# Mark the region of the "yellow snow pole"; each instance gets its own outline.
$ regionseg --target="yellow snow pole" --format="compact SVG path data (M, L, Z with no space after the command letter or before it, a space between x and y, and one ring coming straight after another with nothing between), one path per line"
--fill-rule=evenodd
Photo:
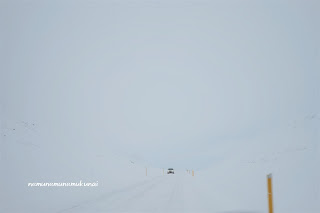
M271 173L267 175L267 179L268 191L268 199L269 213L273 213L273 202L272 187L272 175Z

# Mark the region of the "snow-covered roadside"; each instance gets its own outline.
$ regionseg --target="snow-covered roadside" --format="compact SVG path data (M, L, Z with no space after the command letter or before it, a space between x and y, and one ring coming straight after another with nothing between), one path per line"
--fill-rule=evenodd
M46 137L41 128L31 123L16 121L2 122L1 131L1 185L0 199L1 198L0 212L57 212L88 201L107 193L136 184L146 182L157 176L162 175L162 169L156 169L148 168L148 175L147 177L144 165L138 164L123 156L117 155L106 148L99 150L92 150L90 146L83 146L80 141L78 146L68 146L68 139L66 139L64 147L61 141L55 146L55 139L51 137ZM98 183L98 187L28 187L28 183L48 183L57 182L61 183L80 182L80 181Z
M320 187L319 180L320 174L319 165L319 120L314 119L312 120L304 119L294 127L282 127L254 138L250 141L246 141L247 146L241 147L242 142L229 149L226 160L205 171L198 172L197 175L201 179L199 187L208 189L209 194L204 195L204 198L219 203L217 211L244 211L267 212L268 207L267 198L267 189L266 176L269 172L273 174L274 208L274 212L289 213L307 212L314 213L320 211Z

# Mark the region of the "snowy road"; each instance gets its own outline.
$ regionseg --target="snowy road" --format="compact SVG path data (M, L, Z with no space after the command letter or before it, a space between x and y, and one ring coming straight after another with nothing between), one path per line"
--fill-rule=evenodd
M197 178L185 173L180 174L159 176L142 182L105 194L94 200L77 205L61 211L62 212L139 212L212 212L212 209L208 209L209 205L204 203L205 201L199 192L196 187Z

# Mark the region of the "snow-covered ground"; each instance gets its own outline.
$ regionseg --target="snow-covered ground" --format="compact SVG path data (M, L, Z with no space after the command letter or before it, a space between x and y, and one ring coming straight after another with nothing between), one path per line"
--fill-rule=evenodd
M118 154L107 150L92 150L89 146L84 148L80 143L75 147L70 147L62 146L56 147L53 143L51 147L42 143L47 139L41 137L41 129L36 125L18 121L4 121L2 118L1 127L1 159L0 163L1 169L0 184L2 189L0 195L1 199L0 212L58 212L76 205L80 202L85 202L89 199L93 199L106 193L118 190L124 187L133 187L132 185L138 185L152 178L163 174L163 170L159 168L148 168L146 177L146 168L127 158L122 157ZM28 187L28 183L49 183L54 182L61 183L80 182L98 182L98 187Z
M240 149L241 143L236 143L225 152L226 159L205 170L195 171L195 177L183 170L177 170L175 175L166 175L161 168L148 168L146 177L146 168L141 164L119 155L111 151L104 151L102 155L97 149L94 154L86 149L80 149L73 153L65 150L57 157L49 148L43 149L36 145L40 140L36 125L29 126L25 123L2 121L1 152L1 166L2 170L1 181L1 196L1 212L50 212L54 213L63 212L267 212L267 198L266 177L267 173L273 173L274 201L274 212L289 213L296 213L300 212L313 213L319 212L319 162L319 149L317 140L319 133L319 118L316 114L313 119L305 118L295 124L294 131L290 125L259 136L248 142L247 147ZM99 182L99 187L28 187L27 182L77 182L81 180L85 182ZM265 145L254 145L258 140L263 140ZM291 139L290 143L282 142ZM277 138L283 138L276 143ZM31 138L35 144L30 144Z

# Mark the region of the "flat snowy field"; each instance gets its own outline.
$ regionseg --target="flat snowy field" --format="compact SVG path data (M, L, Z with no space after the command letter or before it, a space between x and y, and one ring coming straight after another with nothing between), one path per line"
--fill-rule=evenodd
M314 115L311 120L308 116L296 122L296 129L286 126L279 126L273 131L262 133L245 142L246 148L242 148L243 142L235 143L221 150L225 159L214 164L209 168L195 171L195 177L188 173L183 169L176 169L175 175L167 175L163 169L148 167L146 177L146 169L142 162L135 162L102 146L92 147L82 144L72 146L56 147L54 143L41 148L34 145L31 141L38 144L46 140L46 135L41 135L41 129L33 126L7 120L2 122L1 152L0 201L0 212L13 213L29 213L45 212L49 213L74 212L86 212L90 213L99 212L187 212L268 212L266 174L273 173L274 213L320 213L319 156L318 136L319 132L319 115ZM28 182L80 182L99 182L99 187L28 187ZM211 151L216 154L216 149Z
M1 201L0 212L46 212L50 213L75 212L91 213L100 212L190 212L237 212L241 213L248 212L268 212L266 176L268 171L273 171L274 206L275 212L288 213L297 213L301 212L312 213L319 213L319 185L318 181L319 171L315 168L318 164L314 149L304 148L292 150L272 152L262 155L253 146L254 152L237 153L237 146L229 150L230 157L214 166L205 170L195 171L195 177L183 170L176 170L175 175L168 175L159 168L148 168L148 177L145 173L145 168L137 163L133 163L112 153L93 159L91 163L87 161L91 158L84 158L74 152L72 165L68 163L68 156L61 155L58 162L49 155L45 156L39 151L32 151L25 147L13 144L12 146L7 145L7 150L16 151L23 155L18 162L13 155L8 155L6 160L16 167L12 168L2 165L5 173L1 181L2 190L7 193L1 193ZM84 182L99 182L99 187L28 187L27 182L76 182L80 179ZM40 156L43 161L48 163L44 164L37 160ZM49 170L53 171L42 174L41 170ZM24 162L24 169L17 167Z

